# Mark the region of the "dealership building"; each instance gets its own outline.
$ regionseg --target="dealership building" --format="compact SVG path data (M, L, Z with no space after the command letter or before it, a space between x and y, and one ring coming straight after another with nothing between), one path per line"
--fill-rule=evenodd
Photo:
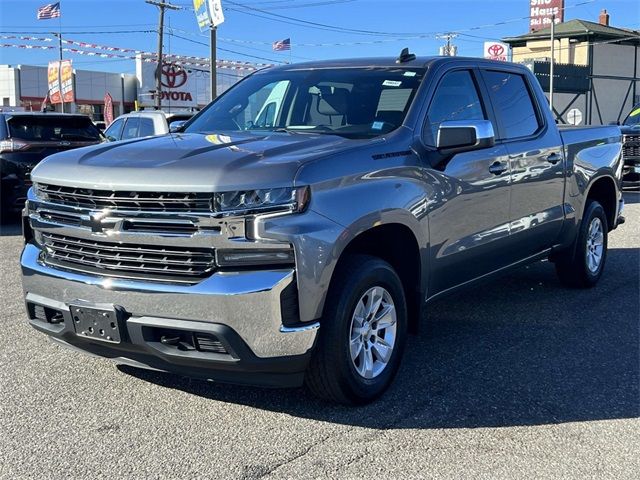
M114 117L136 109L153 108L155 104L155 72L158 64L152 58L140 54L136 55L136 75L73 69L73 89L75 101L65 105L65 111L83 113L91 116L94 121L103 121L105 97L107 93L113 98ZM189 61L173 61L164 65L161 73L162 91L162 109L166 111L195 110L202 108L209 102L210 83L209 66L201 59L193 59ZM39 111L49 89L47 67L26 65L0 65L0 108L15 107L29 111ZM217 65L217 93L220 94L243 77L265 65L244 62L220 60ZM61 104L48 107L61 112Z

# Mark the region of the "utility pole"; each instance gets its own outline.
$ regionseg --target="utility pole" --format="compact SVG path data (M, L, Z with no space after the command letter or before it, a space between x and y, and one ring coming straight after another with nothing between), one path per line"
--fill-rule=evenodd
M161 104L162 84L161 79L163 63L163 42L165 9L180 10L180 7L168 3L164 0L145 0L145 2L158 7L159 11L158 37L157 60L157 68L155 74L156 85L155 96L155 108L160 111L161 108Z
M217 96L217 31L217 27L213 25L210 29L210 100L213 101Z
M451 40L458 37L458 34L450 32L448 33L439 35L435 35L437 39L442 39L446 40L446 45L440 48L440 54L444 56L456 56L457 52L457 47L451 43Z
M552 15L551 20L551 25L550 29L551 37L551 55L550 66L549 101L550 107L554 120L555 118L555 114L553 110L554 86L554 74L555 52L555 15Z

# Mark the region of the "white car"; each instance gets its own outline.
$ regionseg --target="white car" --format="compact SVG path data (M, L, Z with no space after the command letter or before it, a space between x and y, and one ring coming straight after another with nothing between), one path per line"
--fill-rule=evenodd
M157 110L151 110L149 111L140 111L128 113L117 117L104 133L109 141L116 141L148 136L163 135L169 133L170 129L181 124L192 117L195 114L191 112L169 113Z

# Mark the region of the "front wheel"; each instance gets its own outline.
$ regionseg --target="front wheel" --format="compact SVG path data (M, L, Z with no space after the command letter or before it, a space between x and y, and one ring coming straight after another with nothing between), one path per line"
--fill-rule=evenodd
M586 288L593 287L599 280L603 272L607 256L608 236L608 228L607 217L601 204L594 200L590 200L586 207L580 227L576 242L571 249L563 253L556 261L556 270L561 282L568 286L580 288Z
M372 401L383 393L392 381L399 366L407 334L407 309L402 283L394 269L386 262L378 258L364 255L353 255L341 262L326 300L325 315L322 320L318 342L310 363L305 379L306 386L319 397L343 404L362 404Z

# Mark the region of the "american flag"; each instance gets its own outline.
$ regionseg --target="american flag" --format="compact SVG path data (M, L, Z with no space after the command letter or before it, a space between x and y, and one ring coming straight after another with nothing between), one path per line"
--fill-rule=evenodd
M280 51L291 50L291 42L290 37L286 39L277 41L272 44L273 51Z
M45 5L37 9L37 20L57 18L61 16L60 1L55 3Z

